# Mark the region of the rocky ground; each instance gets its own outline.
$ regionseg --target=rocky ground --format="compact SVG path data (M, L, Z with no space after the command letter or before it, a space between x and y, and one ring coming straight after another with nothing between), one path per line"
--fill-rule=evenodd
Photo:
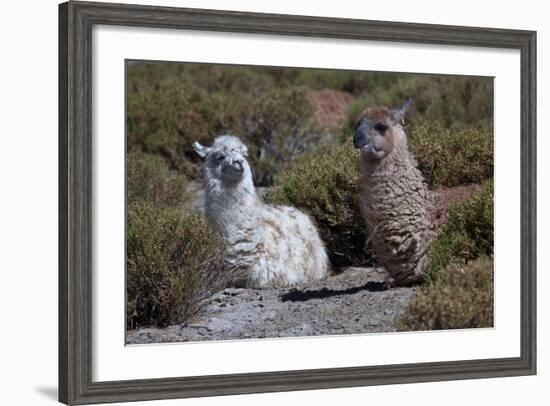
M372 268L348 268L340 274L300 289L225 289L208 300L204 314L184 325L174 325L163 329L147 328L130 331L127 335L127 344L134 344L275 337L288 337L385 332L395 331L394 320L403 312L408 301L414 293L415 288L398 288L386 289L384 271Z

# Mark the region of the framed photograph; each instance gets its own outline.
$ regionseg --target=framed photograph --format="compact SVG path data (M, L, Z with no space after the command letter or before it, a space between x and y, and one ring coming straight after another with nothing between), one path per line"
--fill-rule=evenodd
M525 375L536 374L536 32L526 31L69 1L59 6L59 400L68 405Z

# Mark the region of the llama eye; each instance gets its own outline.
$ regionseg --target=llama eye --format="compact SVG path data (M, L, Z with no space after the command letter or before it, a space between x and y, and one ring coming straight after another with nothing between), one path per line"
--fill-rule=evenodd
M374 129L378 132L383 135L387 129L387 126L385 124L381 123L377 123L376 125L375 123Z
M221 161L225 159L225 155L218 155L214 158L218 161Z

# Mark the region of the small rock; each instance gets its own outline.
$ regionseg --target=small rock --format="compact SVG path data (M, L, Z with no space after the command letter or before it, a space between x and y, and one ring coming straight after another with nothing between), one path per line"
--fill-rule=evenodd
M264 321L274 321L277 314L275 311L271 310L272 311L267 312L264 317Z

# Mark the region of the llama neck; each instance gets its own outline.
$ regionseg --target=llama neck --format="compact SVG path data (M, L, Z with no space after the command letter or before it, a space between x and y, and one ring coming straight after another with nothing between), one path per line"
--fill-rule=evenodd
M378 179L381 177L390 177L397 171L403 171L403 169L414 166L408 151L406 144L402 145L397 145L388 156L380 160L363 157L361 160L361 166L364 179L367 183L378 183Z
M205 194L206 214L210 221L223 230L226 229L232 225L241 223L245 220L249 220L261 201L256 192L253 183L251 179L244 179L239 182L234 184L224 184L218 180L212 180L205 182Z

